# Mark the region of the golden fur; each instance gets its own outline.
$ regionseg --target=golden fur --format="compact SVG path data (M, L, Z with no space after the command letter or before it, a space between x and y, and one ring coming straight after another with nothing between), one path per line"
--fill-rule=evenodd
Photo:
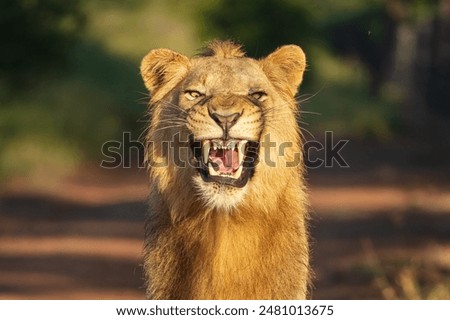
M293 45L281 47L264 59L256 60L246 57L240 47L231 42L213 41L201 55L189 58L167 49L151 50L141 63L141 74L151 95L150 107L151 119L147 136L147 157L151 181L150 210L146 225L144 270L148 281L147 296L152 299L306 299L309 280L309 257L307 227L307 203L304 183L300 133L295 116L297 107L294 97L301 82L306 62L303 50ZM259 140L261 144L259 150L260 161L256 166L252 177L244 187L240 188L202 180L195 168L190 165L193 155L188 143L190 133L197 137L221 136L222 130L211 118L205 108L238 110L243 115L230 130L230 135L234 137ZM210 98L204 105L194 104L185 98L190 90L202 91ZM252 88L263 89L267 95L257 107L246 98ZM289 143L281 155L278 148L261 143L268 136L273 143ZM162 142L170 142L169 147ZM293 160L297 165L289 165Z

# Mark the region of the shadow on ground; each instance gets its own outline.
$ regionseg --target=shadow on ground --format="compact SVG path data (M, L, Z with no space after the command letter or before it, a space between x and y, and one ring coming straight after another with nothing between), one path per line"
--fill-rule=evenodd
M0 297L4 298L35 299L47 298L54 299L76 298L109 299L139 299L144 297L141 262L143 223L146 208L144 202L123 203L114 205L86 206L64 201L59 201L41 197L15 197L1 198L0 229Z
M1 209L0 216L0 297L11 299L140 299L144 297L141 263L143 224L146 209L145 200L121 203L113 205L84 205L65 200L57 200L42 196L30 196L11 195L0 198ZM370 211L359 217L338 214L326 210L313 213L311 230L312 236L313 268L315 272L313 299L362 299L407 298L412 294L417 294L419 298L427 298L440 283L446 284L450 276L449 260L450 246L450 216L444 213L408 210L394 212ZM405 270L410 270L410 279L417 288L415 292L405 293L400 280Z

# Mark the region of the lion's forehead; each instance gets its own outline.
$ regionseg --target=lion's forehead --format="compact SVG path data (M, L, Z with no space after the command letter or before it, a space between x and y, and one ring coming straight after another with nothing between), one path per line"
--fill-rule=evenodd
M184 87L193 89L197 88L205 90L225 91L229 91L237 93L247 94L249 89L262 89L269 86L269 82L266 76L258 64L256 60L248 58L219 59L212 57L207 58L200 58L193 61L190 71L184 82Z

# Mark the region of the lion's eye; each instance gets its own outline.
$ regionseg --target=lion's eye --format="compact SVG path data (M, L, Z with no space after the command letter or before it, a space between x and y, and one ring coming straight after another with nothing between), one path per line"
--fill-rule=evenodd
M258 92L254 92L250 94L251 97L257 100L262 102L263 101L267 98L267 94L265 92L261 91L256 91Z
M205 95L199 92L200 91L192 90L186 90L185 93L185 97L189 100L194 100L202 96L204 96Z

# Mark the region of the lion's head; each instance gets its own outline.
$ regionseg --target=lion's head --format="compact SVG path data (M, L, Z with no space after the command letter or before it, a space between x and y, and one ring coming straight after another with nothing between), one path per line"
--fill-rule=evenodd
M181 207L185 205L227 209L238 207L246 197L256 201L267 193L273 193L272 186L277 185L280 193L291 179L297 179L301 162L300 135L295 116L297 106L294 97L302 80L306 64L304 52L297 46L291 45L281 47L265 58L258 60L247 57L238 45L231 42L213 41L201 55L190 58L167 49L151 50L141 63L141 74L151 95L150 107L151 119L147 137L148 145L148 158L153 183L157 184L159 193L166 196L171 203L178 201Z

